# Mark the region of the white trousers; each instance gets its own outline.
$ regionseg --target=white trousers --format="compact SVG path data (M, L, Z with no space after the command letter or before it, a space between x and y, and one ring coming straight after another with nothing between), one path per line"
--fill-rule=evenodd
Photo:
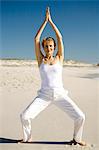
M85 115L84 114L78 107L68 96L68 91L67 91L63 89L42 89L38 91L38 95L30 104L20 115L21 120L22 124L23 134L23 138L24 142L28 141L31 137L31 120L33 119L48 106L53 103L54 104L60 108L70 116L74 121L74 131L73 138L78 142L80 142L82 138L83 127L85 119Z

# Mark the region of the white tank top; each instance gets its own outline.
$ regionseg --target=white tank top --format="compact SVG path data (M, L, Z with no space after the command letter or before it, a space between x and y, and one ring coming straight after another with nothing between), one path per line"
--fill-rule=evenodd
M62 66L59 61L58 62L52 65L46 64L43 62L41 64L39 70L40 70L41 82L41 89L44 88L42 89L51 88L49 89L57 88L61 88L62 89L63 88L62 77Z

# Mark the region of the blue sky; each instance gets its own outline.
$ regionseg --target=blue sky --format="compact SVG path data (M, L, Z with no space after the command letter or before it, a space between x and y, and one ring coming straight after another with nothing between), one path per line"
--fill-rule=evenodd
M44 20L46 7L49 6L51 12L52 18L54 22L62 33L65 51L65 59L69 59L88 62L91 63L95 63L99 62L99 2L97 1L78 1L72 0L74 1L60 0L39 0L20 0L14 1L16 0L10 1L2 0L1 3L0 11L1 17L0 29L1 33L0 39L1 43L0 50L0 58L14 58L35 59L34 40L37 31ZM56 38L55 34L50 25L48 24L45 29L42 35L41 39L46 36L52 36Z

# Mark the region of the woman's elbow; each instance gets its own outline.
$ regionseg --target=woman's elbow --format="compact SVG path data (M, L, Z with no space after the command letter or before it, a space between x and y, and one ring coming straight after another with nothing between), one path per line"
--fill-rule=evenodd
M58 39L62 39L62 35L60 34L58 35L57 36Z
M41 39L37 36L35 36L34 39L34 41L39 41Z

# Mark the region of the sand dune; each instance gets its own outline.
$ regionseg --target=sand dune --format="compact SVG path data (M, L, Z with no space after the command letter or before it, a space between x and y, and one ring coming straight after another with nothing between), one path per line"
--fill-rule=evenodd
M28 60L14 59L1 59L0 62L0 67L1 65L4 66L28 66L37 65L37 61L35 60ZM97 64L93 64L82 62L71 60L64 60L64 66L73 66L77 67L75 66L80 67L87 67L92 66L93 67L99 65Z

